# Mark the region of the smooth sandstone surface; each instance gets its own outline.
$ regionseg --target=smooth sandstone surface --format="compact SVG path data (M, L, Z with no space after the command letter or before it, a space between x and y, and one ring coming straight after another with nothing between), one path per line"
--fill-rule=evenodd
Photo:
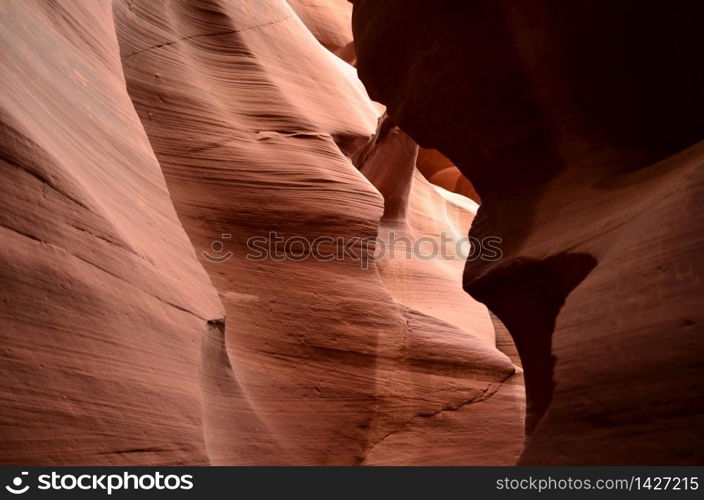
M704 72L693 63L703 42L698 24L703 7L693 4L675 10L666 2L589 2L507 1L435 2L428 0L354 0L353 24L359 72L372 98L383 103L392 119L425 148L436 148L462 170L483 200L469 234L476 237L501 236L504 258L497 262L468 263L464 276L464 288L493 311L512 333L525 370L528 403L527 438L521 464L701 464L704 439L702 309L701 305L704 239L703 184Z
M386 121L375 138L375 146L360 169L385 198L385 209L379 228L380 245L384 252L377 249L377 267L382 280L395 300L412 309L410 338L415 340L427 356L440 363L444 358L454 366L448 371L433 369L427 382L423 381L429 396L434 391L447 392L454 385L459 397L475 384L476 371L490 367L489 360L498 358L497 347L516 364L520 362L507 332L495 328L485 308L463 292L460 280L467 252L465 233L476 212L477 206L473 201L430 184L415 167L418 147L407 135ZM438 413L429 415L422 413L391 433L367 456L366 464L393 465L471 463L479 465L514 463L520 451L524 414L524 391L521 367L505 367L503 378L490 386L480 396L455 402ZM427 371L416 361L418 371ZM412 377L422 381L420 374L414 373ZM429 258L439 252L443 258ZM402 350L395 358L404 358Z
M415 169L417 145L394 126L386 137L379 126L380 106L370 100L356 75L349 24L350 6L343 2L265 0L85 1L4 1L0 6L0 83L0 139L3 166L0 265L0 388L3 398L0 462L18 464L514 464L522 445L524 393L520 363L486 308L461 291L462 258L426 259L378 256L371 239L387 243L392 231L412 238L463 235L475 214L477 204L428 183ZM261 258L262 246L253 249L250 238L273 232L282 237L339 238L322 246L328 256L341 254L347 241L362 260L300 258L295 243L280 249L286 259Z
M353 65L356 58L351 23L352 4L346 0L289 0L288 3L311 32L321 44L339 57Z
M431 182L436 185L456 193L461 194L479 203L481 201L475 189L471 183L451 161L436 149L427 149L421 148L418 154L417 167L422 174Z
M0 391L3 397L0 462L10 464L406 464L512 464L567 464L702 463L702 432L702 216L704 77L696 64L701 6L667 10L667 2L431 2L427 0L355 0L355 43L351 42L347 2L310 0L10 1L0 3L0 138L3 172L0 218ZM463 263L461 253L435 259L387 252L392 239L461 238L471 224L473 237L501 236L503 259ZM300 238L339 237L366 260L299 258ZM271 233L290 238L283 260L264 259L249 239ZM350 63L356 63L372 97L386 105L389 118L368 96ZM335 240L322 246L328 256L344 250ZM522 366L525 370L529 414L524 415Z
M381 231L380 219L394 204L357 170L362 159L375 157L381 145L373 143L379 112L356 77L356 70L321 46L286 2L210 2L196 9L191 3L132 2L117 5L115 16L128 88L169 184L175 207L198 253L211 251L212 241L221 241L233 255L222 263L204 263L228 311L224 327L214 326L203 362L203 390L208 402L204 417L206 442L212 464L513 463L522 442L522 385L512 380L496 399L492 398L516 370L510 359L497 349L487 310L461 292L458 262L453 272L427 271L414 281L401 279L404 267L385 276L372 260L366 263L348 259L299 259L300 247L280 248L287 258L254 260L246 241L274 232L284 238L373 238ZM412 176L395 170L393 154L384 165L402 191L409 192ZM479 439L499 411L507 413L496 420L502 431ZM455 302L474 307L477 313L459 320ZM454 290L452 300L431 299L446 285ZM425 294L427 303L438 302L439 313L418 305ZM431 209L444 207L437 193ZM363 254L367 246L355 243L355 251Z
M196 376L200 362L200 343L209 319L222 316L222 306L176 216L164 178L125 87L110 2L49 2L12 1L0 3L0 105L2 165L0 187L0 392L2 399L0 442L1 464L206 464L208 459L202 436L200 385Z

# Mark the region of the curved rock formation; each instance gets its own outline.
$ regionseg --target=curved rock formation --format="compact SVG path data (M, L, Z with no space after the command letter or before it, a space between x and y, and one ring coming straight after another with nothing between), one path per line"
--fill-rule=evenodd
M353 43L349 27L350 6L341 0L61 0L0 2L0 144L2 153L0 229L0 389L3 399L0 462L18 464L407 464L512 464L542 464L697 464L704 458L702 262L704 167L704 72L695 62L702 44L701 7L656 1L355 0ZM473 238L502 237L502 259L465 262L457 246L434 248L434 242L461 239L470 223ZM356 76L357 50L360 72L372 97L388 107L385 119ZM529 412L524 416L522 366L525 370ZM482 207L450 190L481 199Z
M419 170L429 181L450 191L461 194L479 203L481 201L472 184L450 160L437 150L421 148L418 153L417 166Z
M446 398L454 401L439 412L420 413L386 436L370 453L365 463L390 465L437 464L513 464L520 450L523 431L523 382L520 368L510 366L494 348L512 344L505 332L495 331L486 309L463 292L460 278L465 261L460 242L478 207L472 201L429 184L415 167L418 147L410 138L387 119L381 125L371 153L363 163L361 170L385 198L385 210L379 226L379 239L375 262L382 280L394 299L410 309L408 335L391 353L396 367L388 376L387 390L397 398L399 408L416 398L403 387L415 378L414 385L425 389L428 399ZM494 370L500 378L477 397L468 398L462 394L471 393L480 372ZM516 353L509 348L505 352L518 364ZM449 363L448 369L443 371L437 363ZM411 357L409 367L401 360ZM432 360L427 369L421 366Z
M177 218L159 166L126 91L109 2L26 2L3 2L0 6L0 86L0 143L2 147L0 237L0 391L2 395L0 462L19 464L205 464L208 460L202 437L200 390L196 375L200 360L200 341L209 319L223 316L222 307Z
M699 5L673 7L668 2L620 0L615 2L477 1L439 3L428 0L355 0L353 19L359 72L372 98L385 104L392 119L424 147L440 149L471 180L483 202L469 234L476 237L501 236L503 260L467 265L463 287L498 315L511 332L523 361L528 395L527 442L521 461L528 464L693 464L702 462L704 411L700 380L704 376L702 330L704 311L700 305L704 215L702 209L704 146L697 144L704 129L704 72L694 62L704 41L696 20L704 13Z
M384 227L383 214L411 212L424 230L439 232L445 224L468 223L472 214L443 198L416 174L411 188L416 145L407 140L397 150L375 135L378 108L369 100L352 67L321 47L292 9L282 1L157 2L115 1L115 19L128 89L166 177L176 210L197 251L207 257L205 266L226 307L227 321L212 323L203 344L201 376L206 444L212 464L421 464L514 463L522 442L522 385L511 360L498 349L487 310L460 292L460 261L436 269L408 266L378 268L371 243ZM365 169L380 161L387 174L405 168L392 193L380 193L357 168L365 157ZM308 241L323 241L321 255L306 258ZM362 260L338 257L347 244ZM431 299L447 286L454 290L443 300ZM459 306L475 309L471 316L458 316ZM277 248L270 232L283 239ZM261 244L253 253L251 237Z
M322 45L342 59L353 65L356 58L352 33L351 22L352 5L346 0L288 0L288 4L293 8L301 20Z
M498 349L486 309L460 292L460 259L443 263L384 260L383 269L367 253L393 210L404 236L414 231L430 236L468 224L474 208L448 193L440 194L412 170L417 147L405 137L398 158L393 144L374 136L379 107L370 102L352 67L325 50L285 2L156 1L17 2L0 5L2 157L2 353L0 384L3 400L0 461L7 464L408 464L513 463L522 441L522 383L511 360ZM284 237L339 237L365 260L299 258L291 243L281 250L288 260L260 259L248 239L273 231ZM364 158L374 180L403 169L397 202L380 181L386 200L352 162ZM333 36L341 19L329 24L326 16L306 19L323 43L337 53L350 43ZM345 248L334 240L323 248L335 254ZM199 263L178 219L177 213L199 255ZM309 2L295 2L298 9L318 8ZM201 265L206 266L224 306Z
M512 464L517 458L523 440L523 387L521 369L504 334L496 333L487 309L461 291L462 259L453 244L441 258L400 248L390 256L393 237L432 244L445 236L455 243L473 219L477 204L428 183L415 168L418 145L386 119L379 125L380 106L371 102L348 60L351 39L344 23L348 5L285 1L194 0L34 1L1 3L0 128L3 167L0 260L1 327L0 388L3 398L0 462L20 464Z

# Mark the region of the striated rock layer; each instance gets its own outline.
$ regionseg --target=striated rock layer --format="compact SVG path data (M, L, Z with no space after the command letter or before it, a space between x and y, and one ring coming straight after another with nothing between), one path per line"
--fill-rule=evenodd
M460 278L465 262L460 243L476 212L477 205L470 200L430 184L415 167L418 147L410 138L387 119L382 124L371 153L364 161L361 170L385 198L385 210L379 226L380 247L377 251L377 268L385 285L395 300L411 309L409 338L423 351L407 354L396 346L393 358L422 357L411 361L412 372L426 370L419 361L451 362L451 371L433 369L426 381L417 373L399 375L397 369L392 372L387 390L404 395L403 386L410 376L425 386L429 397L443 399L444 393L460 395L473 387L477 372L493 364L495 345L516 363L521 364L506 331L495 328L484 307L463 292ZM366 463L387 465L406 464L482 464L513 463L520 450L523 427L523 404L524 390L521 369L516 366L500 382L492 385L479 397L460 400L433 414L422 413L388 435L368 456ZM443 258L430 258L437 251Z
M522 386L511 359L497 349L491 321L485 309L461 292L458 260L447 269L399 262L381 269L371 257L376 248L366 242L384 231L383 214L404 212L412 199L421 204L415 211L428 210L424 227L429 230L470 220L473 214L446 200L412 172L417 148L410 140L389 150L375 133L379 108L369 100L352 67L321 46L287 3L273 0L257 2L221 1L198 2L116 1L115 19L128 89L165 174L176 209L197 251L213 254L204 264L226 307L227 321L213 324L204 346L201 370L206 445L212 464L404 464L514 463L522 443ZM339 238L364 258L361 262L342 255L343 243L326 241L324 256L305 258L305 242L320 238ZM262 258L247 245L256 236L272 246L271 232L290 242L279 246L280 258ZM393 196L375 188L354 164L396 178ZM461 318L457 310L474 311Z
M288 5L293 8L301 20L321 44L336 55L353 65L356 57L352 33L351 22L352 5L346 0L287 0Z
M372 97L388 106L389 116L425 148L437 148L463 171L483 201L469 234L475 237L500 236L503 240L501 261L469 263L464 274L464 288L496 313L513 335L525 370L528 397L527 438L522 464L698 464L704 459L704 396L700 382L704 375L703 310L701 306L704 240L704 146L700 142L704 128L704 71L694 63L704 40L697 22L704 12L695 4L674 8L665 1L641 2L631 0L555 2L536 0L524 2L482 0L440 3L427 0L355 0L353 20L359 72Z
M0 179L0 392L3 403L0 415L0 464L203 464L209 462L202 436L200 389L197 374L200 358L200 343L208 319L223 316L222 307L176 216L161 171L125 87L109 2L67 2L13 1L0 4L0 122L1 163Z
M394 237L430 242L444 235L459 240L475 215L476 203L428 183L415 168L418 145L386 119L379 122L381 107L370 100L356 74L347 2L246 0L26 0L0 3L0 139L2 168L0 224L0 390L3 397L0 462L28 464L508 464L516 462L523 440L523 385L520 364L503 331L495 328L486 308L461 291L463 260L453 246L446 258L425 258L400 247L393 258L388 252ZM315 238L325 239L314 256L300 255ZM293 240L277 245L271 234Z
M461 194L477 202L481 201L472 184L450 160L435 149L420 149L418 154L417 165L419 170L429 181L450 191Z

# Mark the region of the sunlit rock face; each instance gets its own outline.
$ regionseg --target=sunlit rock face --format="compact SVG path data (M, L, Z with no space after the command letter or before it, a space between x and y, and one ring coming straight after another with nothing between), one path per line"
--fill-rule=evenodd
M673 10L667 2L609 1L505 1L355 0L353 22L359 73L372 98L385 104L392 119L424 148L436 148L463 171L483 201L469 235L503 237L501 261L469 263L464 274L464 289L487 305L510 330L524 365L528 396L527 437L522 464L604 464L701 463L703 457L702 330L704 311L701 306L704 239L703 188L704 72L695 62L704 39L697 23L704 11L697 3Z
M524 392L520 364L503 330L495 328L487 308L462 291L463 254L452 247L445 256L420 256L404 247L387 253L393 237L430 242L444 235L458 241L466 232L478 208L471 200L431 184L415 169L418 145L388 120L380 120L384 107L370 100L356 73L347 2L245 0L29 0L0 3L0 106L2 163L0 226L0 390L3 396L0 462L30 464L279 464L512 464L517 460L523 441ZM300 258L300 246L252 247L251 237L268 238L270 233L299 243L326 237L320 253Z
M471 183L451 161L436 149L428 149L420 148L416 164L420 172L431 182L436 185L456 193L461 194L477 202L481 201L475 189Z
M24 464L204 464L209 461L202 436L201 391L197 375L201 356L201 337L206 333L208 320L224 315L220 301L178 220L160 168L125 87L110 2L66 2L21 1L0 4L0 122L0 178L0 391L2 398L0 441L0 463Z
M461 262L423 269L400 257L384 271L372 260L297 258L300 247L284 248L287 258L252 261L247 240L274 232L284 238L372 239L384 230L384 214L404 212L412 200L428 220L424 227L438 232L454 223L468 226L473 214L460 204L448 202L426 183L411 190L416 145L409 139L398 147L388 146L376 131L380 108L369 100L354 68L326 49L289 6L281 2L207 2L116 2L115 18L128 88L165 175L178 213L198 253L209 251L214 240L222 241L233 255L223 263L204 263L225 304L228 320L212 329L203 358L204 430L210 460L218 464L349 464L514 463L522 442L522 384L511 359L497 349L492 324L485 308L461 292ZM362 165L389 179L397 192L386 194L360 171ZM368 252L366 245L355 243L356 252ZM494 426L498 432L487 434L483 429ZM469 311L461 321L457 311Z
M287 0L287 2L310 31L322 45L342 59L353 65L356 58L352 33L351 22L352 5L346 0Z

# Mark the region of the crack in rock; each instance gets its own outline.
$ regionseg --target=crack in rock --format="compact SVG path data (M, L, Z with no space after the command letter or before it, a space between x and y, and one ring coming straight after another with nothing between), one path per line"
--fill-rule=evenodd
M397 428L389 432L372 445L369 448L359 462L359 465L364 464L370 454L381 444L390 437L409 428L412 423L418 419L428 419L446 412L456 412L469 405L479 403L487 400L496 394L506 381L516 374L515 368L513 371L496 383L491 383L478 395L472 398L459 401L459 402L447 405L434 412L422 412L415 415L403 423Z

